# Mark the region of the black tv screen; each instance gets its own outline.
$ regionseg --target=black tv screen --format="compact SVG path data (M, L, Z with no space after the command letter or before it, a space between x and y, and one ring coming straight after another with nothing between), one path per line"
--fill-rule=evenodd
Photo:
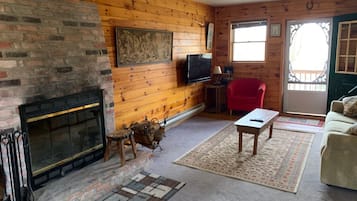
M186 72L187 70L186 79L186 83L190 83L207 81L211 79L211 65L212 55L211 53L208 53L204 54L193 54L187 55L187 63L186 68L187 66Z

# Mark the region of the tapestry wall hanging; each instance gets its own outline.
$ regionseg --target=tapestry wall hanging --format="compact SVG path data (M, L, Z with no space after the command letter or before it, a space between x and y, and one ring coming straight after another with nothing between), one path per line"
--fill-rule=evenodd
M117 66L124 66L131 65L152 63L167 62L172 60L172 55L173 33L171 32L159 30L151 30L130 28L116 27L116 54Z

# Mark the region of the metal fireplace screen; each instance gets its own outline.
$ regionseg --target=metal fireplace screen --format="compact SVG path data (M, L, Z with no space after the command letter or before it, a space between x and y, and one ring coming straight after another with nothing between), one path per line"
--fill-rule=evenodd
M88 105L42 116L35 118L27 119L28 127L28 131L30 135L29 144L31 149L32 169L33 175L37 175L44 172L54 166L65 163L67 161L73 158L84 154L89 149L97 149L103 147L102 138L98 121L99 107L99 103Z
M22 123L28 134L28 146L27 155L30 164L32 177L32 184L35 189L41 184L54 177L62 175L75 168L84 166L84 164L89 163L100 158L102 155L104 144L104 129L101 92L96 91L92 91L49 100L42 102L24 106L20 108L22 115Z

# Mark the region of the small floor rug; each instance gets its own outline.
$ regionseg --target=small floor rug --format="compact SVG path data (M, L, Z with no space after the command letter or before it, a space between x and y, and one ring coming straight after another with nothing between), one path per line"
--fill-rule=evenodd
M287 123L294 124L306 125L307 126L323 127L324 123L323 121L319 120L312 119L300 118L293 117L279 116L276 121L277 122Z
M109 195L102 201L161 201L168 200L186 184L181 182L158 175L143 171L138 174L132 178L124 185L120 186Z
M269 128L259 135L257 155L252 155L254 135L248 134L243 134L243 151L238 154L238 135L234 124L232 123L213 136L197 146L174 162L177 164L184 165L213 173L230 177L270 187L289 192L296 193L298 188L313 139L314 135L310 133L298 132L285 130L273 129L272 139L268 139Z

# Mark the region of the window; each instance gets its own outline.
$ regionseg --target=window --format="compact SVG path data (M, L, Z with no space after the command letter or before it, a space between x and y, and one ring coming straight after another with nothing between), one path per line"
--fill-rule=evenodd
M232 49L233 61L265 61L265 49L266 37L267 25L266 21L254 21L252 22L241 22L232 24L233 34L233 40Z
M337 45L336 64L336 73L353 74L357 74L357 22L356 20L354 21L347 21L339 22Z

